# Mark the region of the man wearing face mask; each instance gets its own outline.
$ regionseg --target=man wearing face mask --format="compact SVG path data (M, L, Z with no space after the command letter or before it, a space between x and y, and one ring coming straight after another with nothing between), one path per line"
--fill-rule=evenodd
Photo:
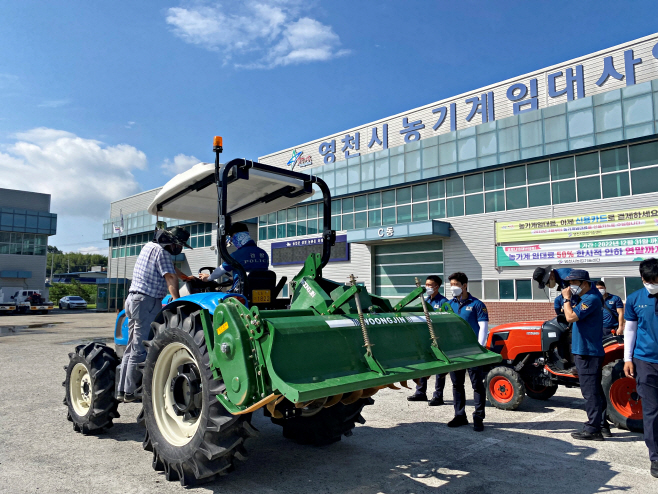
M637 391L641 398L643 415L644 435L645 443L649 450L649 458L651 462L650 471L651 475L658 478L658 260L654 258L644 260L640 263L639 270L645 288L637 291L627 297L625 317L626 323L624 338L624 372L627 377L635 378L637 382Z
M624 305L620 297L607 292L605 284L603 281L597 281L596 286L603 298L603 337L613 334L622 335L624 327L624 321L623 317L624 313Z
M564 279L571 284L562 291L564 302L564 312L567 322L572 323L572 352L575 362L582 394L586 401L586 410L588 419L582 431L571 433L575 439L602 441L604 437L602 431L603 427L606 436L610 435L609 430L606 425L605 418L607 403L601 383L604 358L605 353L603 348L602 337L603 316L602 311L602 297L591 281L587 270L575 269ZM576 305L573 300L575 295L581 299Z
M175 227L170 230L158 229L152 242L147 243L142 249L137 259L133 272L133 277L125 306L125 312L129 322L129 338L122 361L118 388L120 401L131 402L136 399L134 392L139 383L140 374L137 366L146 359L146 350L142 342L148 338L151 324L162 307L161 301L168 291L174 301L179 295L177 274L181 273L174 267L171 256L180 254L184 246L190 248L187 244L190 234L182 228Z
M251 238L249 234L247 225L243 223L234 223L228 232L230 237L231 242L237 249L231 256L242 265L247 273L254 271L267 271L269 264L269 257L265 250L259 248ZM233 267L225 261L209 275L206 272L199 275L202 280L213 281L218 279L225 274L232 271ZM233 291L237 288L238 283L237 274L234 277L234 283L230 290Z
M439 293L439 289L442 284L441 278L435 275L431 275L427 277L425 284L426 292L426 301L436 311L441 310L444 303L448 303L448 299ZM446 374L440 374L435 376L435 390L432 399L428 402L429 406L438 406L444 404L443 395L445 384L445 378ZM427 386L428 378L424 377L419 379L414 395L407 397L407 401L427 401Z
M450 372L451 379L453 384L453 392L455 416L447 425L452 428L469 424L465 411L465 376L468 371L474 393L474 400L475 410L473 414L474 431L480 432L484 430L483 421L485 417L485 402L486 398L484 382L486 372L480 367L474 367L469 369ZM452 298L449 303L454 312L471 325L480 345L486 345L488 333L488 315L486 305L468 292L468 278L463 272L457 272L449 275L450 285L450 291Z

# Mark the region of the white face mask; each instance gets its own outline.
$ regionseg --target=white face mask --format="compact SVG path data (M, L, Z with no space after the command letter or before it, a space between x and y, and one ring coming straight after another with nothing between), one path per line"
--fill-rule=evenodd
M462 293L462 288L454 286L451 286L450 288L453 297L457 297L461 295Z
M581 293L582 289L580 286L574 285L570 285L570 289L572 294L574 295L578 295Z
M604 289L599 289L599 291L603 297L604 296L606 295L606 290Z
M658 293L658 284L646 283L644 283L645 288L646 288L649 293L649 294L653 295Z
M434 287L425 285L427 286L425 286L427 296L428 295L431 296L435 293L434 288Z

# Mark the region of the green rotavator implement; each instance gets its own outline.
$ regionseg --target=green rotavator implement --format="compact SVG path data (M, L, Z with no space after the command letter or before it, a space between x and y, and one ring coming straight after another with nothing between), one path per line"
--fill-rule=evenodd
M153 467L185 485L229 472L235 458L245 460L244 440L256 432L250 424L252 412L260 409L283 429L284 435L300 443L323 444L339 440L342 435L350 435L357 422L365 422L359 412L381 388L397 388L421 377L500 362L500 356L481 347L471 326L451 312L434 312L423 300L424 287L419 286L396 305L370 293L351 276L349 283L338 283L321 277L336 236L330 227L330 196L327 186L319 178L244 160L234 160L220 167L221 141L215 143L216 165L200 164L172 179L160 192L149 209L152 214L193 221L218 221L217 245L223 260L232 265L239 278L239 293L224 293L216 283L190 285L192 293L165 305L155 322L143 371L142 399L144 412L139 416L147 428L144 448L153 452ZM285 279L276 284L276 275L272 271L247 273L227 252L225 239L231 222L263 215L291 206L313 195L313 184L324 194L323 254L310 254L299 274L291 281L292 297L277 298ZM112 350L98 342L76 348L67 370L65 402L75 429L87 434L109 428L118 415L116 399L107 400L114 391L116 356ZM127 326L119 315L115 337L118 355L122 354Z

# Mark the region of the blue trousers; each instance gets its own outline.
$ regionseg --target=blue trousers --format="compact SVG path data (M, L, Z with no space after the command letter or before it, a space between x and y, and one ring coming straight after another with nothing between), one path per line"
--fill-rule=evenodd
M592 433L600 432L602 426L606 421L606 413L607 403L601 383L604 356L574 355L582 395L586 401L585 407L588 419L583 429L585 432Z
M465 393L465 381L466 371L468 371L474 393L474 400L475 410L473 414L474 419L484 420L485 416L485 410L486 394L484 382L485 376L485 372L481 366L472 368L450 372L450 376L453 384L453 395L455 416L466 416L465 407L466 398Z
M642 400L642 405L644 429L644 436L645 442L649 450L649 456L651 461L658 461L658 364L634 358L633 361L635 367L637 386L637 390Z
M443 398L444 387L445 387L446 374L440 374L435 376L435 390L432 398ZM419 379L419 383L416 387L415 395L426 395L427 391L428 377L424 377Z

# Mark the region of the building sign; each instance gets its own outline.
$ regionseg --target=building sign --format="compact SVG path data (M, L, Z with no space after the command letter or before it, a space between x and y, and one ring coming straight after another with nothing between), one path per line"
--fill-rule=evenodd
M651 257L658 257L658 236L610 239L590 241L532 244L509 246L497 246L497 266L501 267L512 266L533 266L545 264L558 265L568 264L597 263L638 262Z
M271 243L271 254L270 259L273 266L280 265L299 264L303 264L311 253L322 253L323 245L323 241L322 237L302 239ZM331 257L329 262L349 261L349 246L346 235L337 235L335 244L331 249Z
M384 237L393 237L395 233L394 228L395 227L389 226L390 227L383 227L378 229L378 236L383 238Z
M304 144L310 148L309 154L318 159L316 163L330 164L340 160L352 158L457 130L536 110L620 88L636 85L658 78L658 33L595 53L450 98L388 118L329 136ZM282 166L288 158L290 151L286 150L259 158L265 163Z
M658 207L620 211L578 216L496 223L496 240L497 244L524 241L539 241L551 239L600 236L658 231Z
M291 170L295 170L294 169L297 164L301 168L312 165L312 156L302 156L303 151L297 152L296 149L292 151L292 156L286 165L290 166Z

